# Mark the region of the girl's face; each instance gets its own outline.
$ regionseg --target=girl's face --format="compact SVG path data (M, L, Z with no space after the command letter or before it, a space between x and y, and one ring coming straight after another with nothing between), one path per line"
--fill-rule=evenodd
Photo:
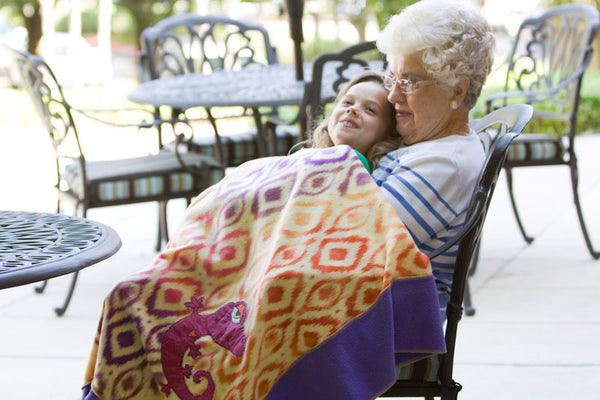
M387 138L393 129L391 110L387 98L388 92L379 82L360 82L351 87L335 106L329 120L328 127L329 136L335 145L347 144L364 155L374 144Z
M453 93L447 86L433 82L429 84L424 82L435 80L426 71L423 65L420 52L407 54L389 55L388 59L391 73L395 79L407 79L414 82L422 82L421 85L417 84L412 93L403 93L397 83L390 91L388 99L394 106L396 121L396 128L406 145L409 145L429 140L436 139L447 136L457 114L450 107Z

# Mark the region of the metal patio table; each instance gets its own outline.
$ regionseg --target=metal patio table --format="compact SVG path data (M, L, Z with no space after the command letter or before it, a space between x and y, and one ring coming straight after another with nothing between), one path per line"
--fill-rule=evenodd
M304 93L305 81L296 80L296 74L293 65L273 64L266 66L247 67L240 70L223 70L215 71L210 74L196 73L172 76L144 82L138 85L128 96L129 100L137 103L152 105L156 107L167 106L182 110L199 106L208 108L217 107L232 107L236 106L251 107L294 105L300 104ZM311 64L304 64L305 80L309 82L311 73Z
M63 214L14 211L0 211L0 289L8 288L45 280L78 271L105 259L116 253L121 246L121 241L117 233L110 227L88 219Z

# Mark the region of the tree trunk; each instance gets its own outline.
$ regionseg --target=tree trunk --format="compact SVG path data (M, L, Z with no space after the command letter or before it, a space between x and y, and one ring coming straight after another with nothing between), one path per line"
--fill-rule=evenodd
M42 22L39 3L35 2L32 6L34 11L29 15L24 15L25 24L28 34L28 53L37 54L39 45L42 35Z

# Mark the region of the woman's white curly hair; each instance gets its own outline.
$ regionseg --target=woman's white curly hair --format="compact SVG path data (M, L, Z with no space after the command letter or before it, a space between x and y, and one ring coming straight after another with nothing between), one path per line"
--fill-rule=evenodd
M495 38L488 23L480 12L474 8L461 2L450 0L422 0L403 9L400 13L393 16L380 34L377 43L378 50L387 55L406 54L423 51L423 61L425 70L433 77L451 86L456 84L460 75L470 79L470 87L464 100L465 106L469 109L473 108L481 92L482 87L492 68L495 43Z

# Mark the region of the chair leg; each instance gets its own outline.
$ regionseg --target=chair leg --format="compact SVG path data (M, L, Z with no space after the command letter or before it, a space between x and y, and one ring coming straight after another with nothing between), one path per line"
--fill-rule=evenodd
M471 298L469 282L467 277L466 283L465 281L464 297L463 301L465 310L465 314L468 316L472 316L475 314L475 310L473 306L472 305Z
M472 305L472 301L471 296L469 282L469 277L474 275L477 267L480 253L480 240L476 245L474 253L471 260L471 264L469 268L467 278L465 284L465 289L463 301L466 316L473 316L475 313L475 309Z
M40 294L44 292L46 287L48 283L48 280L46 280L40 285L35 287L34 290L36 293ZM58 215L61 211L61 205L60 198L61 197L57 196L57 205L56 212Z
M42 284L34 288L35 292L38 293L43 293L47 285L48 281L49 280L45 280Z
M600 259L600 252L595 250L591 241L584 219L582 208L580 202L578 190L578 169L576 160L573 160L570 164L572 188L573 190L574 201L576 208L581 229L588 249L590 253L594 259Z
M158 218L158 224L157 241L155 249L158 253L162 249L164 240L164 243L168 242L169 234L168 236L167 215L166 217L167 211L167 201L159 201L158 204L159 209Z
M227 151L221 139L218 129L216 121L210 109L206 109L208 119L213 129L215 136L215 157L221 164L221 165L225 166L229 165L230 161L230 155Z
M59 307L55 308L55 312L59 317L63 315L66 311L70 303L70 301L72 297L77 280L79 271L75 271L77 272L71 273L72 277L70 286L67 295L63 304L62 307Z
M532 242L535 238L528 236L524 229L524 227L517 209L516 203L513 191L513 187L512 172L510 168L505 168L510 198L515 217L519 228L524 239L528 244Z
M66 311L70 303L77 282L79 271L77 271L71 274L71 282L66 296L62 306L60 307L56 307L54 311L59 317L63 315ZM87 219L87 208L84 204L82 207L82 217ZM75 206L75 215L77 215L78 206Z
M162 218L161 213L162 215L162 202L159 202L158 205L159 208L158 213L157 235L157 237L155 246L155 250L158 252L161 250L162 246L162 227L161 222Z
M44 280L42 284L34 288L35 293L36 293L40 294L44 292L48 284L48 280ZM60 198L61 197L57 196L57 204L56 213L59 214L61 213L61 205Z
M477 270L480 254L481 243L481 239L480 239L477 244L475 248L475 250L471 260L471 264L468 271L468 276L473 276Z
M458 394L462 389L462 385L456 382L453 382L453 386L443 391L441 396L441 400L457 400L458 398Z
M159 151L161 151L163 147L163 134L162 123L159 123L155 125L157 130L157 147ZM161 113L159 109L160 108L155 108L154 113L154 120L157 121L161 121L162 119Z
M458 393L452 392L446 395L442 395L441 400L457 400L458 396Z

